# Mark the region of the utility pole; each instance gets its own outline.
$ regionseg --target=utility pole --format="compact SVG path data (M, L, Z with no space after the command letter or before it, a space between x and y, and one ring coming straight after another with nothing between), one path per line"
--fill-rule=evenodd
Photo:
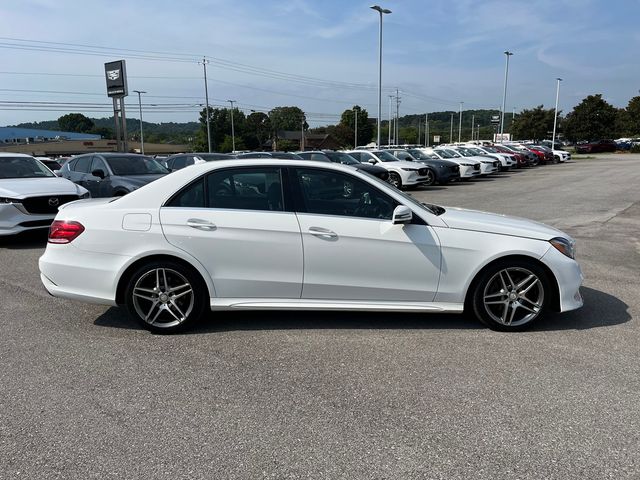
M475 118L475 114L472 114L471 131L471 141L475 140L474 139L474 130Z
M454 114L452 111L451 115L450 130L450 132L449 143L453 143L453 124Z
M395 140L395 144L398 144L400 139L399 136L399 108L400 102L399 91L396 87L396 123Z
M207 131L208 149L209 154L212 152L211 141L210 118L208 93L207 74L207 69L206 67L209 62L204 56L201 63L203 65L204 77L205 94L206 110L206 121Z
M560 83L563 79L558 77L559 78L556 78L557 83L556 98L555 106L554 121L553 129L552 142L552 150L555 150L555 139L556 135L557 117L558 109L559 95Z
M463 103L465 102L460 102L459 122L458 143L461 143L461 138L462 120L462 115Z
M418 118L418 129L417 142L415 143L420 143L421 134L420 130L421 126L421 121L419 116Z
M227 100L231 105L231 121L232 141L232 152L235 152L235 140L234 121L234 108L233 104L237 101L233 100Z
M394 97L393 95L389 95L389 115L388 136L388 146L392 145L391 144L391 138L392 118L392 101Z
M425 114L425 146L428 147L429 145L429 131L428 114Z
M354 137L354 148L357 148L358 144L358 112L357 108L354 107L355 120Z
M144 143L142 119L141 97L141 94L146 93L148 92L144 91L134 90L134 92L138 94L139 104L140 126L140 134L141 154L145 155L144 154Z

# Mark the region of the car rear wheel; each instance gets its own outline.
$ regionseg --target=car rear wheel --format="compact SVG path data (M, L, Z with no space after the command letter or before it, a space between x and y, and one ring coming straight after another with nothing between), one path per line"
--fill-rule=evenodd
M145 328L156 333L174 333L183 330L198 320L204 312L206 287L197 273L179 263L170 261L157 261L144 265L134 272L128 283L125 295L125 305L130 315Z
M401 178L399 174L395 172L390 172L389 177L389 183L395 187L399 189L403 188L402 187L402 182Z
M546 273L541 267L532 262L521 260L498 262L486 269L477 280L472 291L471 306L477 318L491 329L501 331L519 331L527 328L544 313L549 304L551 296L550 282Z

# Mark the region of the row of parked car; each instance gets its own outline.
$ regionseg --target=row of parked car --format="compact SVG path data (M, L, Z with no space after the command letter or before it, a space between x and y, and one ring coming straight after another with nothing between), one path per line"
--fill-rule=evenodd
M174 171L204 162L233 159L262 158L292 159L343 164L362 171L386 181L399 189L414 188L467 180L515 168L529 167L545 163L564 162L570 158L570 153L535 145L505 144L493 145L459 144L427 148L420 146L392 146L382 149L361 149L342 151L266 152L244 152L231 155L218 153L183 153L160 159L136 154L99 152L79 155L62 161L10 153L0 153L0 235L9 235L32 229L48 227L61 205L79 199L93 197L116 197L125 195Z

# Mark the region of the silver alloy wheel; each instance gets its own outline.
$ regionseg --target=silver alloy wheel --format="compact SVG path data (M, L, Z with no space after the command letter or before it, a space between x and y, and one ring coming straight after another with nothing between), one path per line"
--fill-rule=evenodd
M141 319L150 325L160 328L167 328L176 326L184 322L193 310L195 299L192 285L183 275L175 270L167 268L154 268L139 277L132 290L134 308Z
M507 326L516 326L523 325L535 319L541 312L544 300L544 287L537 275L522 267L508 267L497 272L486 284L483 294L483 301L485 309L494 321Z
M427 170L426 180L424 182L425 185L430 186L434 184L435 182L435 177L434 173L430 170Z

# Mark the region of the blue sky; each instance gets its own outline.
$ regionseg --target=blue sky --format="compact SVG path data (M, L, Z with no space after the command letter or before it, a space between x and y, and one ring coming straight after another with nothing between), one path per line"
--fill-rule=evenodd
M343 110L360 103L375 117L377 106L377 76L378 14L370 9L371 1L344 1L276 0L270 1L182 0L126 1L24 0L0 3L0 101L103 104L106 110L91 112L92 106L83 106L89 116L108 116L109 101L104 94L103 62L126 57L130 89L146 90L144 101L157 106L145 108L145 121L177 121L196 120L198 104L203 102L202 68L196 60L204 54L214 60L208 67L210 104L219 105L232 98L242 110L267 110L278 105L297 105L306 111L312 125L334 123ZM615 106L622 107L640 90L640 29L640 0L429 0L391 0L378 3L394 12L384 17L383 118L388 117L389 91L398 87L402 99L400 114L456 110L462 100L465 108L497 108L501 105L506 48L515 53L510 62L507 112L543 104L552 108L555 98L555 77L563 77L559 107L566 112L588 94L600 93ZM0 106L0 125L57 118L63 112L39 110L61 108L39 104L29 111L13 110L4 102ZM156 53L154 60L134 58L122 48ZM128 117L137 117L137 99L130 95ZM60 52L60 48L84 50L85 55ZM32 41L64 43L83 46L36 43Z

